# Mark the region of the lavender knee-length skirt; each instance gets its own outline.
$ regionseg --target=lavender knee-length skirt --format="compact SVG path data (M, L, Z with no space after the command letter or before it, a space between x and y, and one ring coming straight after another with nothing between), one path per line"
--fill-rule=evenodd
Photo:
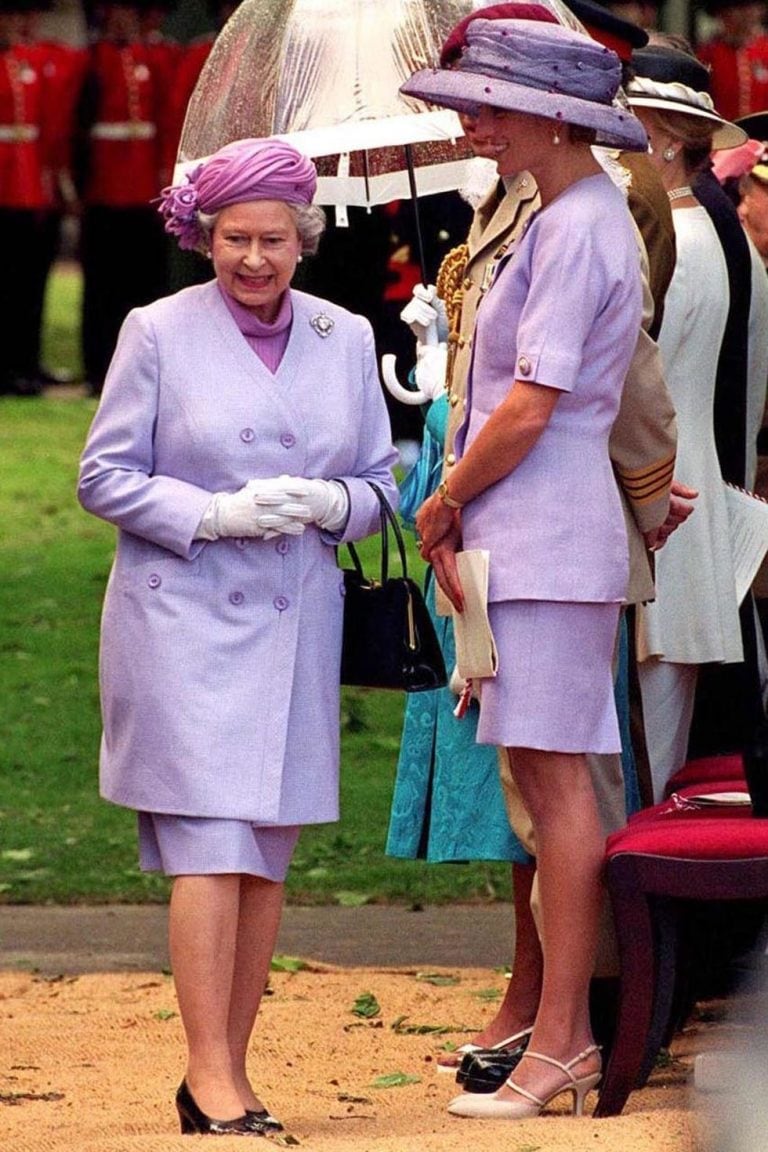
M300 831L299 825L268 826L232 819L207 818L140 812L138 818L140 867L145 871L161 871L170 876L233 873L256 875L278 883L284 881Z
M606 604L520 600L489 604L489 618L499 654L497 676L482 681L477 739L479 743L571 753L613 753L622 750L614 699L612 662L616 643L620 604Z

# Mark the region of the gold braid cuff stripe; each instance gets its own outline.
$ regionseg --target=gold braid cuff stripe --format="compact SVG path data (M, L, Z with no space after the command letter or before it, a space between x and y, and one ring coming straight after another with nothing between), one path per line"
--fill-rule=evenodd
M615 470L622 488L629 500L638 505L649 503L663 495L671 482L674 471L675 458L671 457L641 469L633 470L615 466Z

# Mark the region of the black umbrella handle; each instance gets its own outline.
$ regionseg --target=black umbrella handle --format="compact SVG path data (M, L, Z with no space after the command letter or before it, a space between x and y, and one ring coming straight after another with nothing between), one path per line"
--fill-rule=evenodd
M404 144L405 154L410 193L413 206L416 238L419 264L421 272L421 282L425 287L429 284L427 272L422 233L420 221L412 146L408 144Z

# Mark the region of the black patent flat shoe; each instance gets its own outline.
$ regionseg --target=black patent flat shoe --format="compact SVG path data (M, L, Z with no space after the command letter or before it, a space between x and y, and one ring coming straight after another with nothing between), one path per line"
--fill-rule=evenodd
M256 1137L264 1135L264 1128L258 1129L250 1126L247 1114L231 1120L220 1120L209 1117L198 1107L184 1079L176 1094L176 1106L179 1116L182 1134L238 1135Z
M494 1092L503 1085L522 1058L528 1045L527 1040L506 1052L490 1051L473 1054L464 1058L456 1077L457 1083L460 1083L465 1091L474 1092Z
M284 1126L279 1120L265 1109L259 1111L248 1109L245 1114L247 1120L250 1126L255 1130L263 1131L265 1133L284 1131Z

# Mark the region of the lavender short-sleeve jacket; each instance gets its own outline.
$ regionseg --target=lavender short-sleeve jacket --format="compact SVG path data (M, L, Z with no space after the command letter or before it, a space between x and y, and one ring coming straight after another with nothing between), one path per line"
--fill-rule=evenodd
M609 435L618 410L623 384L637 342L642 306L639 253L625 198L605 175L595 175L572 186L532 219L522 238L501 262L494 282L478 309L474 353L469 385L468 418L456 438L459 452L466 451L491 413L504 400L516 378L556 388L562 393L539 440L515 470L468 504L462 514L464 547L491 549L489 598L595 602L622 601L628 585L628 552L625 522L608 447Z

